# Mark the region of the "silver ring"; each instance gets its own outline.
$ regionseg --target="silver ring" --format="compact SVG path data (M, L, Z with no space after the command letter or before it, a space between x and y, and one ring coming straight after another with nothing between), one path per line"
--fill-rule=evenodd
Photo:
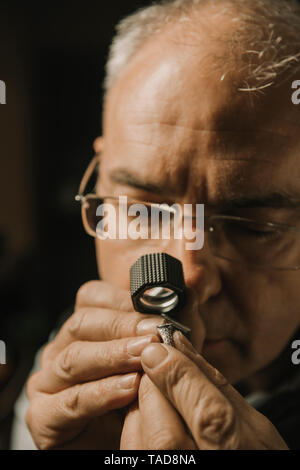
M165 323L167 324L158 325L157 328L162 339L164 344L173 346L174 348L175 346L173 339L173 334L176 330L176 329L172 323Z

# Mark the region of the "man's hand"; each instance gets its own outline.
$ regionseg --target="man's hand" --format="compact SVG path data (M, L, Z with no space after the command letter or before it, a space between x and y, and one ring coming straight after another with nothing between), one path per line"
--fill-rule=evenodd
M269 420L250 406L247 402L227 381L222 374L205 361L203 357L197 353L189 342L179 331L174 336L176 348L160 344L147 345L142 354L142 366L145 372L140 383L138 398L127 413L122 434L121 449L144 449L151 450L192 449L206 450L223 449L278 449L288 449L285 443Z
M67 320L54 340L45 347L41 359L40 370L29 379L27 386L27 392L30 402L26 420L36 445L41 449L65 448L74 449L118 449L123 423L121 413L116 411L128 405L136 398L140 380L141 361L140 356L144 347L151 342L159 342L156 326L163 322L159 316L141 314L134 312L129 292L118 288L104 281L92 281L81 287L77 295L75 313Z

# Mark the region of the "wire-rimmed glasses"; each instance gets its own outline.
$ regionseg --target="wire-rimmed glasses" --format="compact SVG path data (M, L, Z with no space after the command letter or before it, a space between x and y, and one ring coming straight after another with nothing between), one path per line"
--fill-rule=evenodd
M226 260L257 267L284 270L300 270L300 229L296 226L224 214L214 214L204 217L205 224L204 229L210 250L213 255ZM99 157L97 154L91 161L82 178L76 200L81 202L83 224L87 233L94 237L99 237L104 234L106 238L112 238L108 232L103 233L103 211L100 216L98 207L111 207L116 217L115 223L116 227L130 227L132 216L127 212L127 207L138 204L145 207L147 218L144 228L149 236L151 226L155 212L165 210L169 210L170 229L170 235L176 232L171 229L179 222L178 213L166 205L151 202L141 201L126 197L126 210L124 205L121 198L109 196L101 197L95 193L84 194L87 184L99 161ZM163 227L156 227L159 236L155 239L141 235L138 239L130 237L125 232L120 239L119 232L115 237L116 241L131 243L160 243Z

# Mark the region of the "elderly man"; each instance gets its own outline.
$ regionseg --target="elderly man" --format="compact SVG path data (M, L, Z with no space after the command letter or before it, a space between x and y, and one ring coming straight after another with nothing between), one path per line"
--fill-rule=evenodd
M112 45L107 69L103 135L94 142L99 170L95 196L81 197L85 227L95 238L100 281L89 282L78 290L75 310L42 353L39 369L27 382L29 405L26 416L27 425L37 447L43 449L285 449L298 446L295 430L300 421L300 402L295 400L300 371L292 362L292 346L300 325L300 131L300 107L292 103L293 85L300 76L300 6L295 2L280 0L171 0L147 7L122 21ZM184 239L106 239L96 236L95 208L91 202L106 200L118 206L119 195L127 196L129 201L145 201L150 206L158 203L205 204L205 236L203 249L187 250ZM160 343L157 327L162 321L161 316L134 312L129 292L129 269L140 255L155 252L165 252L181 260L189 299L178 315L178 320L191 329L191 342L179 331L174 333L174 347ZM265 414L257 410L264 406Z

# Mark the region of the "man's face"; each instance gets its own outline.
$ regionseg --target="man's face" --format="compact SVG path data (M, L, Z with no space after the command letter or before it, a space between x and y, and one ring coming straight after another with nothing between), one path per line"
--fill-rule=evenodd
M228 214L299 225L299 210L279 202L270 207L265 201L275 194L294 196L300 200L300 116L297 107L291 104L291 83L251 95L237 90L238 85L243 85L243 76L236 72L230 72L221 80L222 73L214 67L214 54L222 55L221 48L217 51L205 41L177 40L175 34L165 34L145 45L128 66L109 94L104 123L104 149L101 157L99 187L101 195L125 195L144 201L175 203L205 203L205 213ZM266 366L281 353L300 324L300 272L251 269L216 257L210 253L206 242L203 250L191 251L185 249L185 240L174 240L160 247L147 241L132 242L109 240L96 240L98 265L101 278L129 290L129 268L138 257L148 252L165 251L182 261L186 285L194 289L198 296L199 310L197 315L187 313L180 321L192 328L192 343L200 350L199 332L204 322L206 338L202 354L233 383L250 376ZM121 169L134 176L136 184L126 180ZM254 207L244 206L241 200L256 200ZM233 202L239 201L242 207L237 207ZM219 343L208 340L223 339Z

